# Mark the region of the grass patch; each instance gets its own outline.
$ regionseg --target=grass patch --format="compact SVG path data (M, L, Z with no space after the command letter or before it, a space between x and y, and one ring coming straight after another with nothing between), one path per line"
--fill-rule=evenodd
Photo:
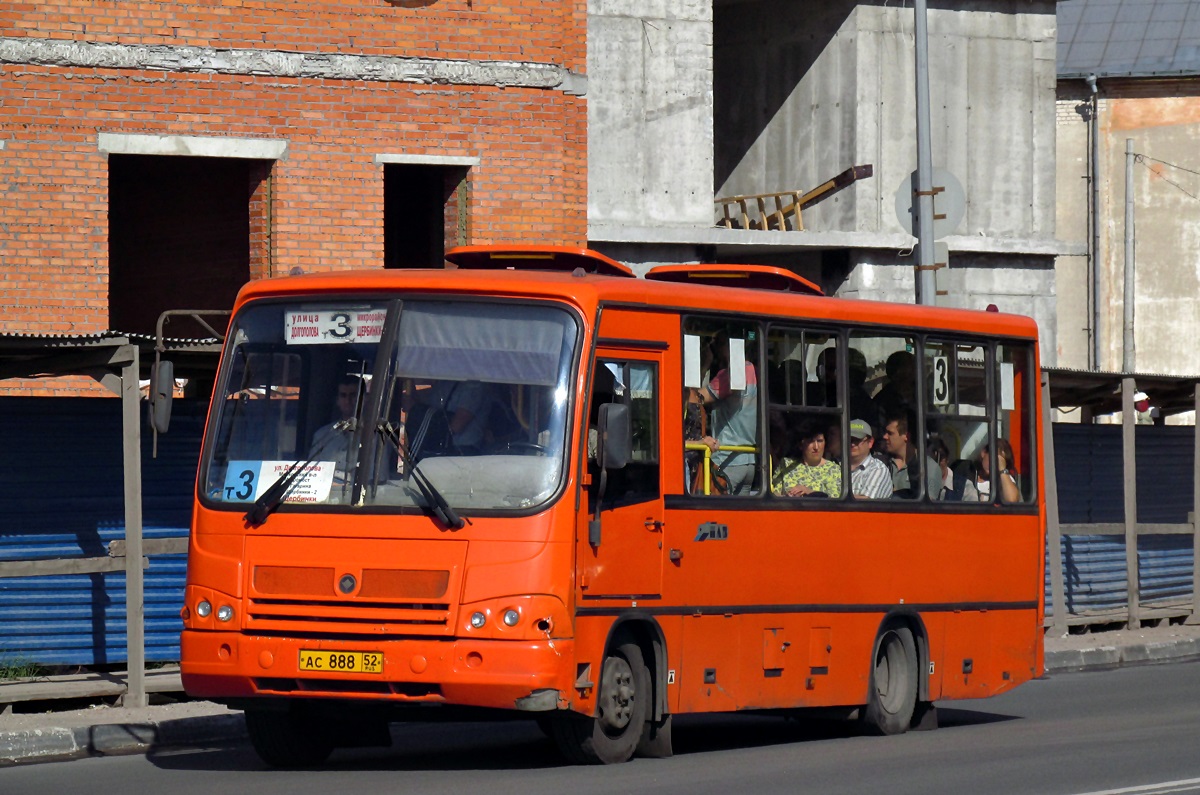
M51 671L46 667L30 661L10 658L6 659L0 657L0 682L28 679L48 675Z

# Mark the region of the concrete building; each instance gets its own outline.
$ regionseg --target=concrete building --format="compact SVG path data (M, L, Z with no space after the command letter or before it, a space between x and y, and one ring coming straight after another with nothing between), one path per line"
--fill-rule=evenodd
M837 295L912 302L915 294L911 237L897 219L894 194L916 165L913 12L911 4L853 1L697 0L590 0L588 20L588 237L592 246L643 269L657 263L703 260L785 264ZM1044 363L1053 364L1057 350L1055 259L1075 250L1057 239L1055 229L1055 4L1052 0L934 3L928 14L934 164L954 174L965 190L965 217L947 239L951 267L938 284L948 305L982 308L989 304L1034 316L1042 327ZM852 166L870 164L874 173L803 212L804 231L762 231L716 228L715 197L812 189Z
M462 0L385 0L294 5L265 0L65 2L16 3L0 19L0 306L8 331L39 333L149 332L162 309L224 307L246 279L302 269L436 264L448 244L540 240L591 245L640 268L661 262L732 260L784 263L838 295L913 301L912 239L897 219L895 193L916 165L912 7L887 2L756 0L564 0L551 4L517 0L501 10ZM1055 239L1055 3L1051 0L951 0L929 10L934 163L954 175L964 188L964 218L947 238L951 268L939 274L946 304L1023 311L1040 320L1047 364L1055 360L1055 258L1078 252ZM804 231L718 229L715 197L809 190L856 165L872 173L802 212ZM1 386L9 395L44 387L9 379ZM85 382L55 393L88 392ZM181 324L167 333L191 336Z
M1071 250L1058 258L1058 361L1066 367L1179 375L1200 373L1200 349L1185 343L1200 325L1200 179L1200 2L1193 0L1068 0L1059 5L1057 128L1058 234ZM1133 350L1126 349L1126 236L1133 246ZM1127 184L1127 146L1132 150L1132 181ZM1126 205L1132 209L1133 228L1126 226Z

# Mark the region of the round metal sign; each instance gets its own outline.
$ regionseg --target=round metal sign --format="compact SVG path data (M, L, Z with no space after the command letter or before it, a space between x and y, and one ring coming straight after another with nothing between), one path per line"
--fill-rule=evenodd
M932 172L932 183L935 191L940 190L934 194L934 215L945 217L933 219L933 236L936 241L954 232L965 215L965 192L960 182L948 171L935 167ZM900 224L910 234L914 234L915 220L917 213L916 191L918 182L917 174L915 170L902 181L895 194L896 213Z

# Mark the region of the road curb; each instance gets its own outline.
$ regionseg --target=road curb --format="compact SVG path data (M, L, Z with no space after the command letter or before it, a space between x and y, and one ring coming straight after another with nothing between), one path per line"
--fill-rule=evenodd
M1044 665L1046 673L1060 673L1093 670L1110 670L1114 668L1182 661L1189 659L1200 659L1200 638L1176 641L1115 646L1102 646L1090 649L1046 651Z
M61 761L92 756L143 754L164 748L243 739L246 735L244 717L240 714L202 716L141 723L102 723L91 726L68 728L53 727L0 733L0 767L21 763Z

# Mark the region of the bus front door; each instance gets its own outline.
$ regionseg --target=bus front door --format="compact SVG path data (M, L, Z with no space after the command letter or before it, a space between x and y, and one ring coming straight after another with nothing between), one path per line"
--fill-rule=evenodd
M599 513L595 504L601 488L601 478L591 449L588 458L587 516L582 516L579 537L579 585L584 600L606 598L655 599L660 597L662 578L664 509L660 476L660 430L662 424L660 392L663 352L668 345L665 338L651 345L628 340L601 341L594 369L590 411L593 417L604 402L625 403L629 408L632 430L632 457L624 468L606 472ZM678 321L670 328L677 339ZM642 338L649 323L639 326ZM589 428L589 448L595 435ZM607 310L606 321L615 310ZM588 527L598 519L599 527Z

